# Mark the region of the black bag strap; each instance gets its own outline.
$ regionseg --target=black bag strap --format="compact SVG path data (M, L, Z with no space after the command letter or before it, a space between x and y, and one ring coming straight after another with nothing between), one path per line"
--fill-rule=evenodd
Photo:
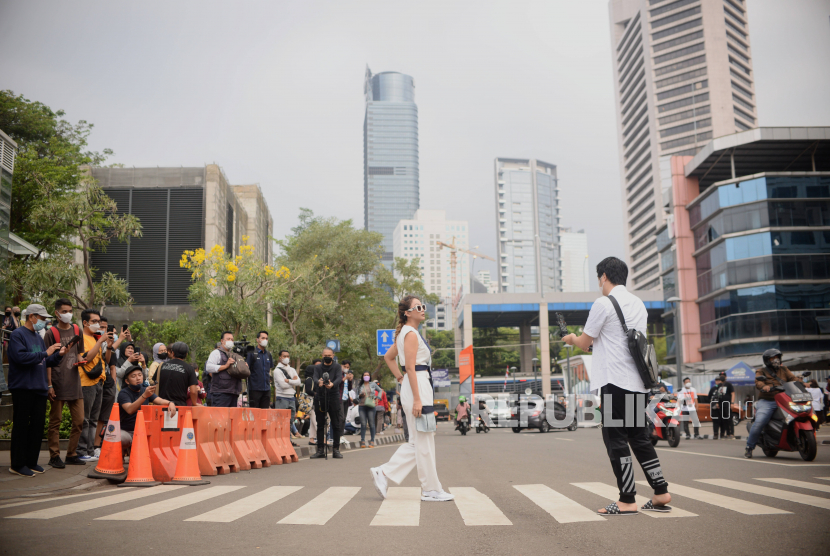
M616 299L613 296L609 295L607 296L611 302L614 307L625 334L629 333L626 325L624 317L620 307Z

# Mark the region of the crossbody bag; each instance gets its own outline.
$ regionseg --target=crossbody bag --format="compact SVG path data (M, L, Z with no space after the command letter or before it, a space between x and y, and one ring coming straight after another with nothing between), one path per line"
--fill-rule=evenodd
M627 339L628 349L634 361L645 388L652 388L660 384L659 367L654 346L648 343L645 335L641 332L627 327L625 320L620 307L616 299L612 295L607 295L614 307Z

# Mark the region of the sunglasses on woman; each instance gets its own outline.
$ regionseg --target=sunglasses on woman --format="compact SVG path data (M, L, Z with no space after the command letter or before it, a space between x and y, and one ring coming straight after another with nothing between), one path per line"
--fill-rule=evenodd
M425 312L427 306L423 305L416 305L406 310L409 312L416 311L421 312Z

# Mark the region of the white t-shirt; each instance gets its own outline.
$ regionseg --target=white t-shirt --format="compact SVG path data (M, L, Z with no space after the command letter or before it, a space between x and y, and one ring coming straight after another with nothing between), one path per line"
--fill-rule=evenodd
M819 388L807 388L807 390L811 395L813 400L812 403L813 410L817 412L823 409L823 400L824 392Z
M626 336L613 305L608 297L602 296L593 303L583 333L594 338L592 363L590 377L590 387L592 391L597 391L603 386L610 384L631 392L647 392L635 363L629 351ZM629 329L635 329L647 336L647 312L643 302L628 291L624 286L619 285L614 287L610 293L617 300Z
M428 347L416 329L409 325L404 325L401 330L396 339L396 344L398 351L398 359L400 366L405 368L404 339L408 333L414 333L418 338L418 349L416 355L416 365L431 365L431 354Z
M697 398L697 393L695 388L691 387L688 389L682 388L677 391L677 396L678 402L681 407L686 407L690 409L690 410L694 410L696 406L695 402Z

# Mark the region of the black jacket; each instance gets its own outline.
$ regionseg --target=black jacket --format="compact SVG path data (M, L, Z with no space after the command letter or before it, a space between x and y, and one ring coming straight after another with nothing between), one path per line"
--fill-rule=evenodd
M327 367L321 363L313 367L312 386L312 390L315 397L323 397L323 392L328 392L328 396L332 398L339 398L340 390L340 386L343 380L343 375L341 367L339 363L333 362L331 366ZM328 372L330 381L334 384L331 389L321 388L318 384L319 379L321 379L324 372Z

